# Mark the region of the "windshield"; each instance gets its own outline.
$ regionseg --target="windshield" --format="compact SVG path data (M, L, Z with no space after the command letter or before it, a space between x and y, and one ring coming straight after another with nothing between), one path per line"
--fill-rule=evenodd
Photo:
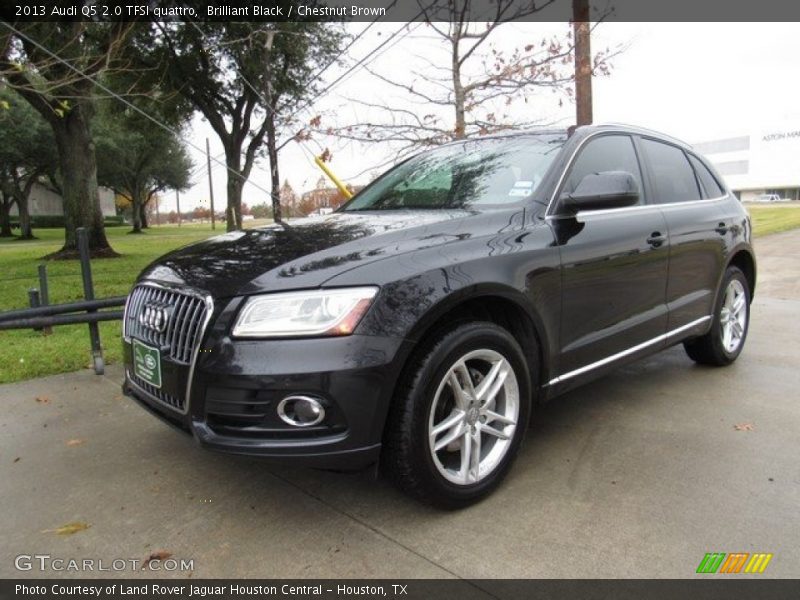
M563 134L542 134L509 138L491 138L467 141L450 145L415 156L386 173L339 210L345 211L372 210L479 208L510 206L521 203L536 190L549 166L567 139Z

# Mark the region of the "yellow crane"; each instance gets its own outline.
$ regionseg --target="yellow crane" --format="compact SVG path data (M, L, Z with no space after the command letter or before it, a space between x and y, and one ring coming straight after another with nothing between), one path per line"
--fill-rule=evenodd
M323 159L322 156L315 156L315 162L317 165L342 193L348 201L353 195L343 182L332 172Z

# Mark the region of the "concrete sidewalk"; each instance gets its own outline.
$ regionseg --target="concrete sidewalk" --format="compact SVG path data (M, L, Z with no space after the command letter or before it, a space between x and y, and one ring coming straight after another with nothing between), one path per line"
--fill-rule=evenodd
M77 576L81 573L17 571L14 556L48 554L55 558L142 559L159 549L195 562L192 577L639 577L692 577L705 552L767 552L775 554L763 577L800 577L800 353L798 317L800 310L800 231L758 239L759 282L747 347L737 364L724 370L696 367L678 347L626 368L548 405L540 412L514 469L499 491L483 503L455 514L424 508L395 491L386 481L351 475L271 467L257 460L207 453L120 395L121 368L113 366L103 378L88 371L0 386L0 532L0 577ZM87 522L91 528L65 537L49 531L70 522ZM83 574L98 576L133 575L127 571ZM187 577L188 573L150 573L145 575Z

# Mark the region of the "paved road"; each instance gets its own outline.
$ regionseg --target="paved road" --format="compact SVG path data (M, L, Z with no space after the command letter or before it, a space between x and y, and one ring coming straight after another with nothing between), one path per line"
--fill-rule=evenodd
M458 513L436 512L406 499L385 482L364 476L268 467L256 460L214 454L198 449L191 440L174 432L119 395L120 368L111 368L105 378L82 372L0 387L0 565L0 577L42 574L15 571L13 556L41 553L63 558L142 558L159 549L194 561L194 577L691 577L705 552L770 552L775 555L763 577L800 577L800 346L800 231L759 239L760 277L747 347L737 364L724 370L696 367L678 348L621 370L542 409L506 485L487 501ZM91 524L89 529L67 537L45 531L76 521ZM752 424L752 430L735 430L737 424Z

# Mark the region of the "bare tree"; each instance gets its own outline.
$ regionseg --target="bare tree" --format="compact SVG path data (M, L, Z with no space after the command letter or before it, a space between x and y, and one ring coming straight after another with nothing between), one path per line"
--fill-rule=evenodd
M564 35L535 40L510 51L499 49L494 41L504 25L528 18L551 4L552 0L543 3L521 2L517 0L497 0L491 6L493 11L489 16L482 12L480 18L492 18L487 22L475 22L477 10L487 7L471 0L448 2L446 14L425 12L427 29L443 43L448 59L438 61L426 56L416 56L425 65L424 72L410 71L411 78L398 78L364 67L385 88L399 93L401 100L372 102L356 98L346 99L373 114L378 111L383 118L323 129L311 127L313 131L360 142L392 142L398 149L397 159L421 147L437 145L454 140L541 124L541 113L512 111L514 101L527 100L535 90L549 89L572 97L574 45L571 32L567 31ZM592 68L595 74L607 74L612 52L605 50L595 55Z

